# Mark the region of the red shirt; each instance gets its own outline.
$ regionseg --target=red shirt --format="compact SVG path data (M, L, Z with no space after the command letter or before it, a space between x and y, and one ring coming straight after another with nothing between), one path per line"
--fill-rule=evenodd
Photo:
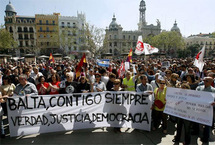
M46 95L47 93L47 91L43 88L41 83L37 85L38 94L41 95ZM43 83L44 87L46 87L46 90L49 86L50 85L46 82ZM41 90L40 91L40 89L41 89Z
M59 90L57 90L53 88L51 88L50 91L49 95L50 94L59 94ZM55 87L60 88L59 84L60 86L60 82L58 82L52 83L54 82L50 83Z

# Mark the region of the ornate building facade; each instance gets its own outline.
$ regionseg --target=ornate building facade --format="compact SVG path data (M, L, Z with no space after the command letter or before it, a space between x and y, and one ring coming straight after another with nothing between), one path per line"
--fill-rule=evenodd
M35 17L31 16L18 16L15 10L15 9L11 3L10 1L9 3L6 7L4 21L5 19L5 27L12 35L14 39L18 44L18 48L16 49L15 50L17 56L20 56L20 53L24 53L26 51L34 49L34 48L36 45L36 32L35 21Z
M32 53L37 55L42 54L49 54L50 52L55 53L61 53L66 52L65 54L71 51L80 52L87 51L84 45L84 40L80 37L84 32L84 25L86 21L85 15L81 13L77 13L77 17L73 16L74 17L64 16L60 16L60 13L54 13L49 15L45 14L35 14L35 16L19 16L15 10L14 6L10 2L6 7L4 21L5 19L5 27L12 35L14 39L18 44L18 47L13 49L17 52L13 55L19 56L23 56L27 53ZM65 38L70 41L65 45L67 46L62 47L63 44L61 34L62 36L62 32L66 32Z
M109 26L105 31L106 31L106 37L104 43L104 50L105 50L102 56L105 57L109 56L110 57L127 55L129 51L132 48L134 50L136 46L137 40L139 35L142 35L143 37L144 38L151 35L156 35L160 34L161 30L161 25L159 20L157 20L157 25L152 25L154 24L148 25L147 26L146 17L146 5L144 0L141 0L139 7L140 16L139 17L138 30L132 31L123 31L123 29L121 25L117 24L115 15L113 15L112 21Z
M82 38L84 31L84 26L86 21L85 14L79 13L77 13L77 17L73 16L59 16L59 30L60 44L61 49L65 50L65 52L73 54L77 54L79 52L84 51L83 45L84 47L84 41Z

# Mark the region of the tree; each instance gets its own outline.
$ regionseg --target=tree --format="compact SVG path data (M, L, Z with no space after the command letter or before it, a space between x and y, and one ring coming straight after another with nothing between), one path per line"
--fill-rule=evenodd
M193 57L198 53L200 49L200 45L198 44L193 44L189 46L188 45L187 49L190 53L190 56Z
M0 49L1 53L8 53L9 50L13 48L16 48L17 47L17 43L18 42L14 41L12 34L9 32L4 28L3 27L2 25L0 28Z
M100 28L98 28L94 25L91 25L87 23L85 24L84 33L85 47L95 56L96 54L96 56L100 55L103 49L104 42L105 38L104 29Z
M184 50L185 46L185 42L180 33L173 31L166 31L159 34L160 35L153 36L149 36L145 38L144 37L144 42L146 42L153 46L164 50L168 56L170 56L175 57L177 53L177 50L180 49Z

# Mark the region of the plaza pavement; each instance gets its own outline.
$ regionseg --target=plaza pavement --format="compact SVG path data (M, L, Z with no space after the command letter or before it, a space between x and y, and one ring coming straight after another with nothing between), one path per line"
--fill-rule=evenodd
M149 131L143 131L125 128L121 128L121 133L117 132L119 133L114 132L113 128L106 128L88 129L72 131L59 132L42 134L37 134L25 136L13 137L9 137L8 125L4 126L6 129L6 138L0 140L0 145L73 145L71 144L80 145L85 144L89 145L110 144L118 145L122 144L137 145L173 145L172 139L174 138L175 130L175 125L171 122L168 121L168 130L167 128L168 133L167 134L163 134L161 129L159 129L155 131L147 132ZM202 143L198 137L193 135L191 141L192 145L201 145ZM213 134L211 134L211 138L209 144L210 145L215 145L215 134L213 129ZM183 133L180 144L178 145L182 145L184 140L184 135Z

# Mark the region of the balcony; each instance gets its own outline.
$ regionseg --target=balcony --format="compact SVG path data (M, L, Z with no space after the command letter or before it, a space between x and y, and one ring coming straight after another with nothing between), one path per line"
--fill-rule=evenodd
M53 26L58 24L53 24L41 23L37 23L37 25L53 25Z

